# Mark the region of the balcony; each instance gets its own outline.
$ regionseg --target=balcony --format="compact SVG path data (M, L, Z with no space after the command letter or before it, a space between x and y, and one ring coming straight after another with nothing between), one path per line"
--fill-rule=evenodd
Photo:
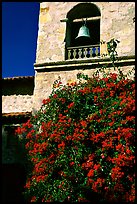
M66 52L67 50L66 57L67 55L66 59L68 60L75 59L80 59L84 58L84 59L88 58L92 58L95 57L100 56L100 44L96 44L98 45L88 45L84 46L72 47L67 47Z

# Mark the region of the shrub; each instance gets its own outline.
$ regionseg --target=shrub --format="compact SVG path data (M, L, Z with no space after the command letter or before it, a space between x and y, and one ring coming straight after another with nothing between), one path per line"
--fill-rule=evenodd
M16 130L16 133L21 136L26 148L31 165L29 169L27 181L25 187L25 194L27 199L32 202L65 201L75 202L90 201L94 202L101 201L135 201L135 109L135 81L124 77L119 74L111 73L101 78L95 74L92 78L80 73L76 76L80 81L62 85L61 80L57 80L53 85L53 90L49 97L43 100L43 104L40 110L26 123Z

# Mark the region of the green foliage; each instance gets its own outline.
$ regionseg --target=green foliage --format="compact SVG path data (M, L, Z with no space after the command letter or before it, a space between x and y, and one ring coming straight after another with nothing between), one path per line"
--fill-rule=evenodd
M118 55L116 50L118 42L119 44L120 42L120 41L116 39L112 38L114 39L112 39L108 42L107 43L107 48L111 61L114 63L117 58L117 54Z

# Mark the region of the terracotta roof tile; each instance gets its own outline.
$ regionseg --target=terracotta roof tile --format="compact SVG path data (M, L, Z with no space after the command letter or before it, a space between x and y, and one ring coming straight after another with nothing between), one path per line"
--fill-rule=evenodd
M31 116L32 112L13 112L9 113L2 113L2 117L7 117L5 118L11 117L24 116L24 117Z
M33 79L35 77L33 76L19 76L17 77L10 77L4 78L1 80L5 80L3 81L8 80L14 81L12 80L18 80L29 79Z

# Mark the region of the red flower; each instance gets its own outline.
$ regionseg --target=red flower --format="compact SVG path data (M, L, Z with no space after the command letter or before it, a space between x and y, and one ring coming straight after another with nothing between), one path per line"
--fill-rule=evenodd
M27 139L31 139L33 137L31 133L32 132L29 132L26 137Z
M99 178L98 177L96 182L98 183L99 187L103 187L102 186L105 181L105 179Z
M89 177L93 177L94 175L94 170L92 169L88 172L87 176Z
M74 106L74 102L73 102L68 105L68 109L72 108Z
M48 103L46 101L46 99L43 99L42 103L44 104Z
M51 99L50 101L50 98L46 99L43 99L42 103L45 105L49 103L50 103Z
M105 158L104 154L101 154L101 158L104 159Z
M94 192L98 192L98 182L94 182L92 185L92 188Z
M98 170L100 168L100 164L96 165L96 163L93 168L95 169L93 170Z
M69 110L64 110L64 113L67 113L68 111Z
M126 116L126 120L129 121L131 121L135 119L135 116Z
M93 166L93 162L92 162L88 160L87 162L82 164L82 168L87 169L91 168Z
M32 197L30 202L35 202L36 200L36 196L34 196Z
M115 181L120 178L123 177L124 173L125 172L121 172L121 168L117 166L113 168L112 167L112 171L111 175L112 181Z
M92 136L91 140L95 141L93 142L97 142L101 139L104 138L105 134L102 132L98 134L94 135L93 133Z
M104 188L106 191L110 188L106 186Z
M102 78L103 81L108 82L109 79L107 78Z
M110 91L110 97L113 97L115 93L114 91Z
M119 183L116 183L114 187L115 192L116 191L121 191L119 192L124 191L123 185Z
M27 181L26 185L23 187L26 188L30 189L31 185L30 179L29 181Z
M59 98L58 100L62 102L63 105L66 101L66 99L64 98Z
M114 73L110 73L110 77L115 81L117 78L118 74Z
M57 98L58 96L59 95L55 94L54 93L53 98Z
M82 121L80 122L83 127L87 127L87 122L86 121Z
M45 177L44 175L41 175L37 177L36 180L37 182L44 181Z
M70 166L73 166L75 163L74 162L70 162Z
M113 121L109 123L109 126L113 126L114 122L115 121Z
M95 96L94 97L94 102L96 103L97 102L97 98L99 97Z
M22 132L22 128L20 127L18 127L15 131L16 134L21 134Z
M66 138L66 140L72 140L72 136L68 135Z
M64 147L63 148L65 147L65 144L62 140L62 143L58 144L58 148Z
M78 198L78 202L90 202L90 201L84 198L80 197Z
M126 152L127 154L131 154L132 152L130 149L126 148Z
M102 109L99 111L101 116L103 114L103 110Z
M120 150L121 152L123 145L122 144L119 144L116 146L116 150Z

